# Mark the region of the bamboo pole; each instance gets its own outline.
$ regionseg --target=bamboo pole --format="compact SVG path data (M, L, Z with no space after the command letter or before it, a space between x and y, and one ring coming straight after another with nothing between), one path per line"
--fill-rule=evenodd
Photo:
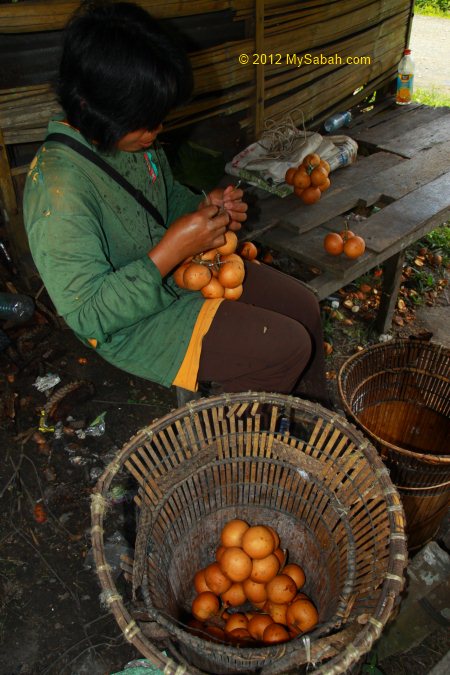
M258 138L262 131L264 126L264 106L265 78L264 65L259 64L255 66L256 86L255 117L254 125L256 138ZM264 36L264 0L255 0L255 54L263 54L265 49Z
M34 2L25 0L17 4L0 4L0 33L23 33L58 30L62 29L80 4L78 0L50 0ZM179 0L165 0L161 2L150 0L137 0L137 3L150 12L157 19L173 18L175 16L189 16L218 11L234 10L235 4L234 0L215 0L214 4L207 0L191 0L187 3ZM252 0L240 0L239 3L243 9L252 4Z

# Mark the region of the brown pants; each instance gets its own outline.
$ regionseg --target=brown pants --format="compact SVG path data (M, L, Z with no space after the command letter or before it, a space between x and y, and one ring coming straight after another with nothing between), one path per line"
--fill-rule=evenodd
M293 393L327 404L328 400L325 376L323 341L319 304L313 293L300 281L263 264L246 263L246 277L244 283L244 291L239 301L224 301L219 308L209 330L203 340L198 378L199 382L215 382L226 392L249 391L265 391L281 393Z

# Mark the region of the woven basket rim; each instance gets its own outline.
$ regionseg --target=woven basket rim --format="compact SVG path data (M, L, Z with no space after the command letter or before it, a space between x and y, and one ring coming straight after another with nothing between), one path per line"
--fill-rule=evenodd
M114 615L117 622L127 640L132 643L137 650L168 675L203 675L207 673L185 662L181 665L162 653L141 630L126 608L124 600L118 592L106 558L103 537L103 525L108 506L107 494L113 478L124 466L126 460L138 443L150 440L155 432L166 427L175 420L192 415L201 410L219 405L231 406L251 401L295 408L317 415L331 423L336 423L349 434L359 440L361 447L369 451L373 458L375 472L385 495L390 526L388 567L380 592L378 604L365 624L361 624L356 637L352 637L352 642L314 672L321 675L333 675L344 672L356 659L369 651L372 645L379 637L395 606L396 600L404 584L404 571L407 561L404 519L399 513L397 504L401 504L399 495L391 481L387 470L373 445L365 438L360 430L341 416L315 403L295 397L272 393L250 391L204 398L189 402L182 408L175 409L137 432L118 452L115 459L108 465L94 488L91 498L91 534L96 570L102 589L102 600ZM346 623L342 628L352 627L354 623ZM310 646L321 642L320 638ZM310 647L304 646L307 654Z
M362 356L372 352L385 350L396 346L400 347L407 344L412 344L411 340L407 338L399 338L385 343L378 343L365 348L365 349L350 356L341 366L338 375L338 387L340 398L346 412L351 418L367 435L369 439L375 439L381 444L398 453L423 462L436 465L443 464L450 464L450 454L441 455L427 454L412 451L397 445L379 436L366 426L353 411L349 405L343 389L343 380L347 370L353 363L358 361ZM433 351L444 352L450 359L450 349L444 346L434 342L419 340L414 340L413 344L429 348ZM399 370L403 370L407 367L399 367Z

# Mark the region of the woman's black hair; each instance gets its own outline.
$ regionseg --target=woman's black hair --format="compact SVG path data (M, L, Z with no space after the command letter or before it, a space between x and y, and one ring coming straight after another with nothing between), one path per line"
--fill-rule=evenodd
M111 151L125 134L141 129L153 130L161 123L171 109L188 99L192 88L192 75L189 61L185 53L160 25L143 9L131 3L88 2L83 4L66 27L57 90L60 102L70 124L78 129L90 142L95 142L101 151Z

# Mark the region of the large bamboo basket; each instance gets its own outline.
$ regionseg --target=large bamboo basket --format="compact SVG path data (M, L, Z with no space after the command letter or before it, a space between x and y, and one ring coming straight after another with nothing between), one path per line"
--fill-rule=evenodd
M338 381L339 391L345 410L377 447L400 494L405 509L409 548L413 550L423 545L434 536L448 508L450 493L450 350L430 342L401 339L373 346L350 357L340 370Z
M380 635L395 606L402 586L406 555L403 508L396 490L376 450L350 423L318 405L292 397L261 393L240 393L200 399L174 411L145 428L126 444L98 481L92 503L92 537L97 571L103 590L103 599L111 608L127 640L166 673L260 673L270 675L295 669L296 674L312 670L328 674L345 672L361 659ZM319 611L319 624L313 632L277 646L239 647L204 639L187 631L185 621L194 595L193 578L196 571L214 560L222 526L233 517L245 518L253 524L264 523L276 528L291 560L303 566L307 580L304 591L311 596ZM139 517L133 574L133 590L144 600L146 611L171 657L165 657L148 636L149 628L131 618L132 605L121 596L113 580L105 554L104 531L116 527L117 513L109 498L115 482L126 474L131 475L140 487L135 501Z

